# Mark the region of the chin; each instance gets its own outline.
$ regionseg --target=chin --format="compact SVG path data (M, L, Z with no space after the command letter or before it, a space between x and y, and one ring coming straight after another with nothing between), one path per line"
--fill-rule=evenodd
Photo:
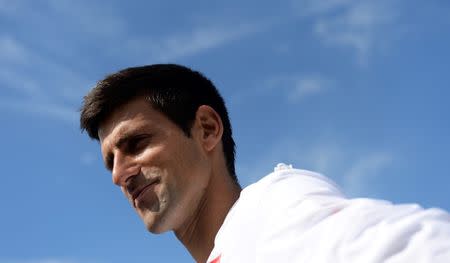
M160 234L168 231L171 229L169 229L163 224L164 220L164 219L159 218L155 218L155 215L147 215L143 218L142 219L148 232L155 234Z
M161 234L166 232L170 230L170 229L165 228L161 226L158 226L154 224L146 224L146 227L147 231L153 234Z
M161 234L165 232L167 232L162 229L156 228L152 225L147 225L146 227L148 232L152 233L153 234Z

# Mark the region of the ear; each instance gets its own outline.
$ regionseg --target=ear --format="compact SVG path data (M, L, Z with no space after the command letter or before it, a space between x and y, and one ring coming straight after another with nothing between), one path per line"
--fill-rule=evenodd
M197 131L197 135L203 146L205 150L209 152L213 150L220 142L222 138L223 132L223 124L221 119L219 115L212 107L206 105L202 105L197 109L195 123L194 127L196 127Z

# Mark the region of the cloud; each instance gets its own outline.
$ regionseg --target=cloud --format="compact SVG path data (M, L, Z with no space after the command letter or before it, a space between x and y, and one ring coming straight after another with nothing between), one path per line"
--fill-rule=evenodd
M391 1L385 0L374 1L370 0L353 1L347 0L330 0L324 1L302 0L297 0L294 5L300 17L310 17L313 21L313 33L326 45L350 48L356 54L357 62L361 65L366 65L373 51L382 46L387 42L392 41L391 35L395 28L400 9L397 5L399 1L395 0Z
M294 168L312 170L326 174L328 176L332 176L338 172L337 169L342 159L342 153L335 143L327 143L321 142L311 143L306 138L296 138L284 135L271 140L272 144L267 146L265 151L258 154L252 153L252 161L243 163L238 158L237 167L239 178L243 184L248 184L256 181L271 172L276 164L282 162L292 164Z
M29 78L27 74L19 73L24 66L30 61L33 61L34 58L23 44L19 42L14 38L8 35L0 35L0 83L5 88L14 89L12 90L18 91L23 95L27 97L41 97L43 94L37 82Z
M50 84L60 84L59 86L53 85L49 85L49 87L58 87L55 91L62 91L62 87L67 88L79 89L81 87L87 86L90 82L70 68L65 65L54 60L49 57L42 56L36 52L29 48L12 36L3 34L5 35L0 35L0 68L7 71L9 81L14 76L17 80L12 84L15 84L14 88L23 89L25 85L21 85L20 79L24 78L28 79L27 83L32 82L29 81L32 77L37 78L33 82L37 83L41 82L54 82ZM40 76L48 77L44 79L37 79ZM29 95L35 95L34 93Z
M377 190L373 187L373 183L383 179L383 170L387 168L394 161L394 156L390 151L364 150L354 146L348 146L344 147L338 143L329 141L327 142L322 142L311 145L308 149L308 155L304 160L311 165L313 169L326 175L331 176L340 183L340 186L345 194L351 197L359 196L376 195ZM350 147L352 150L348 150Z
M10 1L0 0L0 13L13 19L19 21L23 20L32 21L34 26L40 28L34 29L40 32L45 33L48 37L52 35L52 29L57 29L64 26L64 33L72 34L76 31L78 35L82 34L86 34L91 38L97 39L119 35L124 32L126 28L126 24L122 17L118 16L111 6L102 4L97 1L92 1L88 2L84 1L48 0L42 1L46 4L36 5L30 5L28 1L20 0Z
M47 117L69 123L77 123L77 108L83 96L92 85L94 81L88 80L74 70L72 65L66 65L64 61L54 58L50 55L44 55L30 43L21 41L16 38L14 32L0 34L0 84L5 90L0 101L0 108L8 110ZM129 36L130 41L125 41L125 49L111 55L117 58L134 56L138 58L147 57L153 61L169 61L200 54L214 48L222 46L265 30L272 24L268 23L252 23L228 24L218 23L214 25L198 26L184 32L179 32L160 37L137 37ZM114 12L108 9L99 16L94 14L87 6L66 1L61 2L51 0L44 11L51 17L65 16L63 22L69 29L78 27L82 30L96 32L107 32L96 37L124 39L122 32L126 32L126 24L118 17L114 16ZM22 10L25 14L38 15L20 1L13 9ZM16 14L10 10L2 7L2 12L11 11L8 15L14 16L18 19L23 15L21 11ZM49 22L44 14L42 20L38 19L38 23L44 25ZM52 38L51 32L43 31L48 37ZM104 28L115 28L110 32ZM80 25L85 22L90 25ZM0 6L6 5L0 2ZM97 10L94 5L93 10Z
M302 16L311 16L321 14L341 7L349 4L353 1L351 0L324 0L320 1L314 0L295 0L294 2L293 0L293 5L298 14Z
M26 52L24 47L13 38L9 36L3 35L1 36L0 37L0 58L1 64L11 63L16 64L22 64L26 62Z
M319 76L306 76L295 80L295 84L289 95L290 100L295 101L297 101L304 98L305 97L313 95L321 92L325 90L325 88L328 84L329 81Z
M47 57L43 57L30 49L10 35L0 35L0 59L0 81L0 86L11 91L9 95L3 95L0 101L0 108L8 110L47 117L71 123L76 123L77 119L77 109L73 105L74 101L78 104L85 87L87 89L89 82L69 68Z
M10 14L15 12L17 10L18 6L18 5L17 1L0 0L0 13L6 14Z
M216 17L201 21L196 19L197 26L182 25L183 31L178 31L180 26L176 27L175 31L171 31L170 27L166 28L167 35L155 35L145 31L136 36L136 25L130 23L122 14L117 5L104 5L97 2L53 0L47 0L45 5L36 10L22 1L18 1L14 8L8 7L0 2L0 9L17 20L29 19L36 22L40 28L48 29L39 31L47 36L39 41L54 46L54 42L46 42L46 39L60 41L61 36L55 36L50 29L58 30L53 21L59 21L65 29L62 34L76 43L82 43L82 46L91 44L96 45L101 41L107 41L116 45L101 45L105 52L117 58L129 59L131 55L142 61L143 57L147 60L168 61L195 55L200 53L238 40L266 30L274 24L269 21L260 22L244 21L235 21L230 23L228 17ZM77 39L73 39L73 35L82 36ZM64 50L64 52L73 52L73 50ZM54 47L60 49L65 47Z
M88 260L89 261L83 260L75 260L67 259L49 258L45 258L43 259L7 259L9 260L4 259L0 259L0 263L82 263L80 262L89 263L93 263L98 261L94 261Z
M330 142L321 142L314 145L315 146L310 146L308 153L304 160L309 164L311 168L321 173L332 175L343 168L339 165L347 162L345 159L346 157L341 148L336 143Z
M41 102L23 99L18 100L10 99L5 99L1 98L0 101L0 109L3 108L10 111L14 111L28 114L46 117L65 122L72 125L78 123L78 112L70 107L64 105L60 105L48 102Z
M356 161L348 170L344 176L343 185L344 191L350 195L356 196L363 194L368 191L368 188L377 176L378 177L382 175L382 170L386 168L393 160L393 156L391 154L384 152L379 152L375 153L372 153L356 160Z
M126 29L126 23L121 16L116 15L114 10L108 5L99 5L92 1L89 2L79 1L47 0L48 5L53 12L64 18L64 21L72 28L86 33L95 38L102 37L104 38L121 36Z
M305 98L311 96L324 92L331 87L332 81L322 75L314 73L301 73L299 74L295 74L278 76L272 77L266 80L264 86L267 91L271 91L284 92L287 101L294 103L300 101ZM260 91L264 91L264 89Z
M275 143L267 146L267 150L262 154L253 154L251 162L242 162L239 158L236 165L240 181L245 185L255 182L272 171L273 167L280 162L291 164L296 168L316 171L336 181L346 195L350 197L361 196L375 196L381 194L373 187L374 183L384 180L383 171L394 161L394 155L391 151L376 149L364 149L355 145L344 144L331 136L325 136L322 134L315 138L297 138L286 136L273 140Z
M14 70L10 68L6 67L0 65L0 82L3 88L11 89L18 92L22 95L28 98L33 98L35 99L40 98L44 98L45 96L38 83L34 80L25 75L19 74Z
M85 152L81 154L80 158L81 164L85 165L86 166L92 165L93 163L97 162L97 155L91 152Z
M192 28L186 32L175 33L167 36L147 38L136 38L128 41L128 52L139 54L141 57L145 55L153 60L162 61L170 61L199 54L208 50L222 46L266 30L271 25L267 23L240 23L236 25L211 25Z

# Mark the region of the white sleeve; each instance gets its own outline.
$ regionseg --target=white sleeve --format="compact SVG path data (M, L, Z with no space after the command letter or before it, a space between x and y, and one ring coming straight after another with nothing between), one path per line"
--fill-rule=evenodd
M438 209L431 209L425 210L417 205L393 205L389 202L367 199L356 199L350 200L336 194L333 184L327 187L327 182L318 177L309 182L306 188L297 184L305 184L304 177L300 180L293 176L288 176L269 186L260 203L261 225L260 233L255 243L256 249L255 262L331 262L335 263L344 262L355 262L374 263L378 262L395 263L406 262L429 263L450 263L450 215L445 211ZM298 187L302 189L309 189L310 192L301 195L295 194Z

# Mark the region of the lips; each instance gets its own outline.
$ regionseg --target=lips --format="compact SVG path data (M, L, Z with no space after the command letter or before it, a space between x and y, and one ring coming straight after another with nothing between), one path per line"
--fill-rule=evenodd
M158 183L158 180L155 180L137 189L131 193L130 192L133 202L133 206L136 207L136 199L138 199L148 188L157 183Z

